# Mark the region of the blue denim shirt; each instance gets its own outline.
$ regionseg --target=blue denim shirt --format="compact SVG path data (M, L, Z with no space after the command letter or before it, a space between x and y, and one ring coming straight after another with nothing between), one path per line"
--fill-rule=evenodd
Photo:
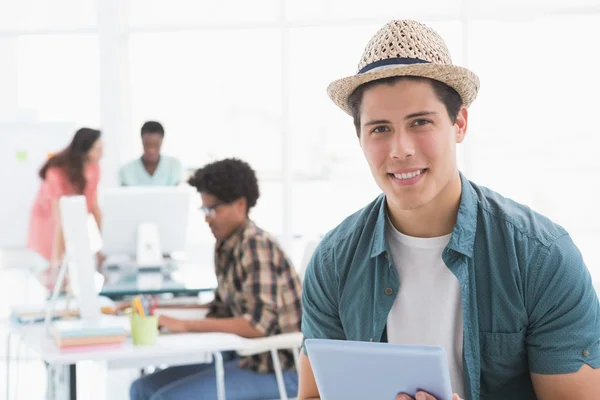
M460 282L464 326L463 356L466 399L530 400L536 398L529 372L543 374L559 374L577 371L584 363L596 368L600 366L600 305L581 254L564 229L526 207L466 180L461 173L462 191L457 220L449 243L442 253L443 261ZM323 338L362 341L386 341L385 329L388 315L401 285L385 236L386 210L385 196L381 195L373 202L348 218L322 239L309 264L304 281L302 330L305 338ZM434 297L437 293L423 293Z

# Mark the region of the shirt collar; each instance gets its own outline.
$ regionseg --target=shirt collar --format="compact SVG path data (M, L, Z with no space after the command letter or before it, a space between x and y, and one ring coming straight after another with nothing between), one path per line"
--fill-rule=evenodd
M246 222L228 238L222 241L217 241L216 245L217 251L229 251L236 247L242 240L247 229L254 227L254 223L250 220L246 220Z
M385 252L387 252L387 244L385 236L385 231L387 215L387 210L385 198L383 194L378 197L375 207L378 210L377 213L373 234L370 257L372 258L376 257Z
M451 249L466 256L471 257L473 256L476 233L478 208L478 200L475 190L468 180L460 173L462 187L461 200L457 216L457 221L453 230L451 238L447 248Z
M478 205L476 192L468 180L460 172L461 183L462 187L460 204L457 216L457 221L455 225L449 242L447 248L451 249L468 257L472 257L474 248L477 219ZM385 234L386 220L388 218L385 195L381 195L377 200L375 207L378 210L373 231L373 236L370 257L376 257L383 253L388 251L388 247Z

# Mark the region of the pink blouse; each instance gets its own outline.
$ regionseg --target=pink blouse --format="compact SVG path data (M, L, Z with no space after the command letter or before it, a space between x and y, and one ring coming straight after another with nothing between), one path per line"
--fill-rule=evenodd
M27 247L36 252L50 262L56 227L58 220L57 215L53 214L52 204L54 200L58 200L62 196L74 195L78 193L69 181L64 171L57 167L50 167L46 173L46 177L42 182L32 207L29 226ZM97 188L100 177L100 169L98 164L88 164L85 168L86 185L83 192L87 201L88 212L96 206L97 196Z

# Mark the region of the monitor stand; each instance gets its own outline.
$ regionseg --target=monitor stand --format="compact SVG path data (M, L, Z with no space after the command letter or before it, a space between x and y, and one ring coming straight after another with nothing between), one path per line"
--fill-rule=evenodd
M164 260L158 229L156 225L151 223L143 223L139 225L137 233L137 240L136 263L137 267L141 268L154 267L163 267L165 263Z
M52 332L50 331L53 317L53 315L60 292L62 286L65 278L68 266L67 256L65 255L60 266L57 278L55 282L51 296L49 300L46 305L46 311L44 321L44 327L48 334L48 335L52 336ZM68 313L70 305L71 299L71 295L70 290L67 290L65 302L65 316Z
M53 321L53 315L56 310L56 308L61 289L65 280L70 260L66 253L60 266L58 275L50 298L47 303L44 321L44 328L51 337L52 334L51 329ZM79 319L91 322L96 322L101 319L102 315L99 308L94 304L85 304L85 296L80 296L77 300L77 308L79 308ZM68 315L71 307L74 303L73 294L69 284L67 286L67 290L65 296L64 315Z

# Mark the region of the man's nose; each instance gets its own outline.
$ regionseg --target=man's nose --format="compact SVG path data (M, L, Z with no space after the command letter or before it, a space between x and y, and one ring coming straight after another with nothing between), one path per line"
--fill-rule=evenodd
M392 141L392 145L390 153L390 156L395 159L404 159L413 156L415 153L415 149L414 142L410 134L401 130L397 130L394 134Z

